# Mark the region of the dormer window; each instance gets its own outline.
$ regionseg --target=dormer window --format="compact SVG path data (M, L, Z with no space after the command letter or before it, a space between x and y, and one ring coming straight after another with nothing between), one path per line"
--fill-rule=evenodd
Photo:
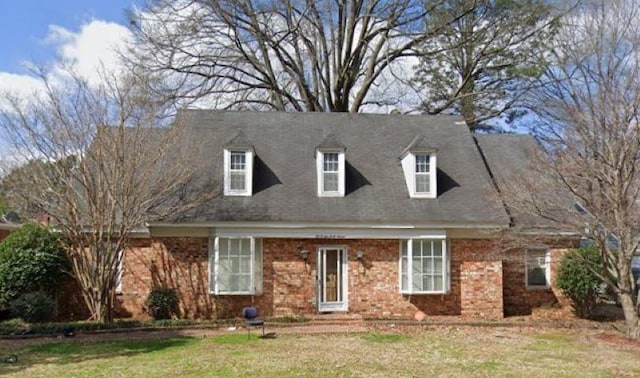
M246 151L230 151L230 191L235 192L245 192L246 190L247 173L246 164Z
M316 157L318 168L318 196L331 197L340 197L344 196L345 181L344 168L345 163L344 152L332 151L318 151Z
M430 155L422 154L416 154L415 157L415 194L421 194L430 193L430 178L431 174L430 169Z
M240 132L233 140L228 143L224 151L224 195L229 196L252 196L253 167L254 153L253 147L249 145L244 134Z
M436 149L428 145L424 137L418 135L412 142L403 152L400 158L408 191L411 198L436 198L437 194L436 169Z
M334 134L329 134L316 149L317 182L318 196L323 197L343 197L345 194L345 146L339 142Z
M335 152L327 152L323 154L323 173L322 171L323 191L325 193L337 193L339 190L339 154Z

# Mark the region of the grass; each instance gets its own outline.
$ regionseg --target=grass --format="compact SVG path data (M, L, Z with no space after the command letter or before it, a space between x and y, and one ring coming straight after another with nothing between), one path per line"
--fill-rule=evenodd
M14 352L20 357L16 364L0 364L0 373L18 377L170 377L178 375L182 377L265 377L284 376L323 377L452 376L482 376L579 377L640 376L640 346L620 346L595 338L592 334L570 333L520 332L514 329L444 328L418 329L411 333L395 333L375 332L360 334L305 335L279 335L274 339L259 339L253 333L250 339L244 332L221 334L208 337L181 337L167 330L162 339L83 342L79 339L32 344L8 340L0 341L0 358Z

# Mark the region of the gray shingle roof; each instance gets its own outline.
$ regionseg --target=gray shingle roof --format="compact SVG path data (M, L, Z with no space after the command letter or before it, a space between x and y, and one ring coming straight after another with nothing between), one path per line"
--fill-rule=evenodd
M501 190L512 181L521 179L521 177L531 171L532 155L540 150L540 146L532 135L510 134L493 134L491 135L477 135L475 136L479 146L490 168L496 183ZM526 214L514 208L511 197L510 199L506 194L504 200L509 209L517 227L534 228L558 227L551 221L532 214ZM572 202L568 201L566 205L570 206ZM548 193L552 195L560 195L557 193ZM544 191L544 186L539 190Z
M217 180L217 187L210 189L221 191L223 176L223 145L241 131L254 147L256 155L254 169L254 194L250 197L220 197L200 206L188 214L181 214L165 221L179 220L183 222L239 221L330 222L411 223L415 224L508 225L508 217L491 184L490 178L467 127L459 117L333 113L228 112L207 110L188 110L180 113L178 118L188 126L185 142L197 145L205 165L205 172ZM423 135L428 146L438 150L438 195L436 199L413 199L409 197L399 157L418 135ZM346 147L346 196L339 198L317 197L315 149L329 138Z

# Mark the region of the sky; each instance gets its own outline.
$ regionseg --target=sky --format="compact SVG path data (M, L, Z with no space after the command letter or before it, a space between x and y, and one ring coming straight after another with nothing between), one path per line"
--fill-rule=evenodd
M23 65L25 61L32 61L38 64L46 64L54 57L61 42L59 34L62 30L75 34L81 33L83 26L89 25L93 21L102 21L126 25L126 10L136 3L132 0L21 0L15 1L3 0L0 12L0 72L8 72L16 74L24 73Z
M106 66L114 66L117 58L113 48L122 45L128 36L126 11L142 0L20 0L16 1L0 0L0 91L9 91L22 95L30 95L38 86L37 80L30 76L29 66L51 67L58 57L67 62L72 61L76 63L76 71L89 79L96 74L96 70L102 63Z
M57 58L75 62L76 72L90 80L103 63L105 67L116 66L117 56L113 49L124 44L128 37L126 10L140 4L140 0L0 0L0 92L8 91L23 96L28 96L36 91L41 84L30 75L29 66L37 66L54 70L54 64ZM10 166L14 163L7 160L7 156L13 156L10 150L0 134L0 175L3 167Z

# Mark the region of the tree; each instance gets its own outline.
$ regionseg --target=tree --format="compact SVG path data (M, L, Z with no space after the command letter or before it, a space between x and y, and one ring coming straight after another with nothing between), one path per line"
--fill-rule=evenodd
M64 250L58 236L46 228L33 224L25 224L19 229L10 234L0 245L0 303L5 305L14 300L23 294L38 291L42 291L53 296L63 281L70 273L70 267Z
M134 230L144 225L145 221L197 205L199 199L207 200L206 194L195 192L200 188L195 181L200 166L195 159L196 153L189 153L183 149L198 150L198 145L181 143L182 129L178 123L166 128L164 105L147 95L145 77L124 74L119 76L104 73L97 84L92 84L75 74L72 67L62 65L54 73L38 72L43 90L26 99L9 94L3 95L6 105L0 112L0 129L4 130L14 150L21 153L23 161L37 162L14 177L22 200L48 215L53 225L60 233L85 302L94 319L101 322L111 321L117 272ZM165 164L168 158L176 163Z
M382 88L379 97L371 94L385 76L390 77L393 68L406 70L399 61L418 54L418 45L438 31L440 25L431 25L425 30L424 17L440 3L432 2L428 8L424 1L414 0L385 1L365 0L334 1L330 0L312 1L279 0L275 1L237 0L216 1L212 0L151 0L143 11L132 15L131 25L135 37L132 46L124 55L132 65L147 73L168 77L157 90L170 97L191 100L203 99L207 105L232 109L252 108L262 110L356 112L368 105L389 105L398 101Z
M572 302L574 312L578 317L587 319L593 317L593 312L599 296L602 282L598 275L595 274L593 270L601 265L601 258L600 253L596 248L590 247L583 247L576 250L572 250L565 254L558 269L557 284L562 291Z
M23 185L29 185L29 179L36 171L39 174L48 174L55 177L57 169L56 165L65 164L69 164L73 165L75 161L75 156L69 156L69 157L56 161L51 162L40 159L33 159L12 169L4 175L0 184L0 198L4 198L4 203L7 211L14 211L23 218L32 220L37 219L42 215L41 210L38 206L38 203L53 200L51 193L56 191L52 190L40 193L41 197L38 202L31 202L21 194L24 189ZM61 188L55 187L56 190Z
M517 113L513 106L519 105L519 98L534 85L547 66L546 53L559 24L563 12L546 0L447 0L429 15L427 22L444 25L436 36L424 43L414 79L421 92L426 92L426 98L422 103L421 108L432 115L447 111L461 114L471 130L492 128L482 122L510 111L509 119Z
M546 85L531 94L529 105L539 116L532 127L546 152L535 157L535 162L526 174L511 180L511 188L506 194L517 211L538 215L554 223L556 228L581 235L591 240L602 254L602 266L592 267L592 271L614 290L622 305L625 317L628 337L640 339L640 320L636 283L631 270L632 258L637 252L640 241L638 226L640 219L640 130L639 126L640 90L640 25L637 21L640 11L637 1L625 0L593 0L573 13L569 23L560 35L550 57L554 63L545 73Z

